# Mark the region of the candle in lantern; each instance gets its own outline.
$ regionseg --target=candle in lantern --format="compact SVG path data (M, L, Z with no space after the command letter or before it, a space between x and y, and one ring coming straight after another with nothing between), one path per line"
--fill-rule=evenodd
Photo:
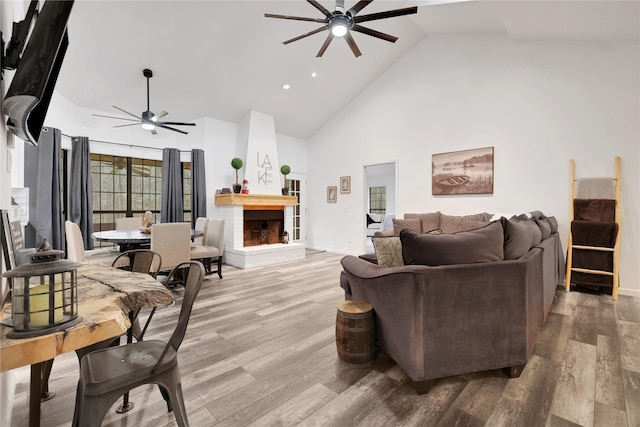
M54 308L54 322L58 322L62 320L63 316L63 299L62 286L60 283L56 283L54 287L55 291L54 300L54 307L50 307L49 292L49 285L42 285L36 286L30 289L30 319L29 326L34 327L45 326L49 325L49 310Z

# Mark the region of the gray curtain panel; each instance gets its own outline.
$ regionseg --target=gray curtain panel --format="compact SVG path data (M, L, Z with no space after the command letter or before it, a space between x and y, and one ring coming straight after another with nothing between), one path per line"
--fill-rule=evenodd
M178 222L184 222L183 207L183 198L182 171L179 150L174 148L164 148L163 153L162 178L162 190L161 223Z
M38 156L38 166L36 212L35 219L36 245L45 238L53 248L63 250L65 241L63 229L63 213L61 197L60 169L61 149L61 131L57 129L44 127L41 132L37 148Z
M87 251L93 249L94 245L91 236L93 232L92 201L92 190L91 167L89 137L74 137L71 139L72 143L69 190L68 194L69 200L69 220L79 225L84 239L84 247Z
M191 220L192 228L195 229L195 222L198 217L207 217L207 207L206 200L207 196L206 187L205 168L204 151L200 149L192 149L192 173L191 204Z

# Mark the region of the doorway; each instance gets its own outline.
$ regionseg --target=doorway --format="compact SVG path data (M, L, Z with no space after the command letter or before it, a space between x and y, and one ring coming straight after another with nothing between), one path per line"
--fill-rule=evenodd
M297 197L298 203L294 206L293 215L293 229L289 231L289 235L290 241L306 244L306 174L300 174L292 173L287 180L287 184L289 189L289 195Z
M364 225L364 244L366 252L373 252L373 246L371 238L376 231L381 228L385 218L389 219L396 215L397 207L397 161L391 161L389 162L373 164L364 166L364 209L363 217L365 218ZM380 223L371 222L380 220Z

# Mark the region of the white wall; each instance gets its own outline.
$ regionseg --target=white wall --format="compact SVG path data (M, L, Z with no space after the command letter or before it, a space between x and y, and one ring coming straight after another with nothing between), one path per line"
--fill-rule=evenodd
M398 158L398 217L407 212L440 211L451 214L465 214L483 211L516 213L539 210L558 219L565 249L568 232L569 193L569 159L575 158L578 176L614 176L614 156L622 157L623 209L620 292L640 296L639 244L640 240L640 179L639 86L640 64L638 43L597 43L517 42L500 35L474 36L444 36L426 37L309 140L309 196L309 247L352 254L362 253L363 199L362 165L383 162L390 158ZM490 195L431 196L431 154L487 146L495 146L494 194ZM337 204L325 203L326 185L337 185L339 176L352 175L352 195L338 198Z

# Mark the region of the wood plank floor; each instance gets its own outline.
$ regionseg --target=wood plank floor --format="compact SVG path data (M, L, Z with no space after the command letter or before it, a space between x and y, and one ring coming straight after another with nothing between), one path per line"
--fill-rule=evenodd
M640 299L622 295L616 303L608 296L558 290L554 304L541 332L532 357L519 379L508 379L499 371L488 371L438 380L428 395L417 395L407 383L405 374L388 358L379 356L372 368L354 368L337 359L334 337L336 305L344 297L338 284L341 255L308 251L305 260L243 271L225 265L222 281L215 275L208 277L196 302L187 334L179 353L185 399L191 426L546 426L550 427L583 426L629 427L640 426ZM70 426L73 413L78 364L74 353L56 358L49 387L58 396L42 404L43 426ZM102 425L123 427L136 426L176 426L174 416L168 413L157 387L144 386L134 390L131 396L136 408L125 416L110 410ZM29 369L15 370L17 383L11 426L27 426ZM148 337L166 338L172 329L179 303L156 313ZM174 294L178 300L182 293L179 289Z

